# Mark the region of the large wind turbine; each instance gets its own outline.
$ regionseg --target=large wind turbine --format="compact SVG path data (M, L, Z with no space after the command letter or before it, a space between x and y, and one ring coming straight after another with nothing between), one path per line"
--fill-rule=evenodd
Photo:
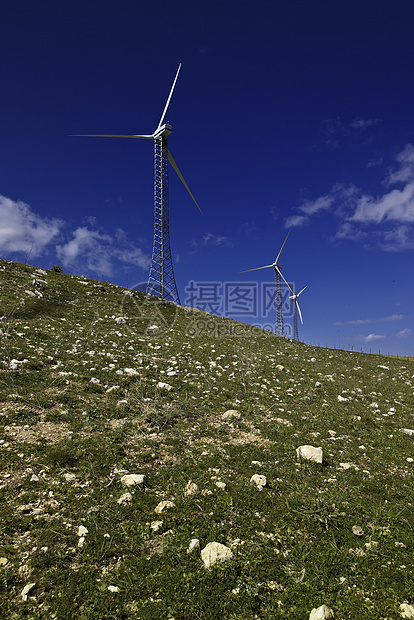
M275 330L275 335L284 336L283 308L282 297L281 278L289 286L281 271L281 266L279 263L280 258L284 249L285 245L291 231L290 229L282 246L273 264L264 266L243 271L240 273L244 273L274 267L275 283L275 307L276 311Z
M171 253L169 229L169 204L168 181L168 161L172 166L200 211L200 207L192 194L168 148L167 139L172 130L172 126L164 121L181 67L180 63L163 112L157 127L153 134L141 135L95 134L81 134L76 136L91 137L104 137L150 139L154 141L154 234L152 258L146 292L150 294L174 303L180 304L179 297L174 275Z
M298 327L297 318L297 314L299 314L300 320L303 326L303 320L301 311L298 299L301 294L307 287L306 285L299 293L295 293L292 286L288 285L292 293L292 295L288 297L293 301L293 337L295 340L299 340Z

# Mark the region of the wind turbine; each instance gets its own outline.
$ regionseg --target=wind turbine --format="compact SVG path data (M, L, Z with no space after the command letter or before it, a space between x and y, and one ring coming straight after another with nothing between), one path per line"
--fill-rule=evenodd
M168 148L167 138L172 130L172 126L164 121L181 67L180 63L161 117L157 127L153 134L141 135L95 134L79 134L74 137L100 137L150 139L154 141L154 233L152 257L150 271L146 289L147 293L168 301L179 304L180 302L174 275L171 253L169 227L168 161L170 163L200 211L200 207L192 194Z
M283 311L282 296L281 279L283 279L287 286L289 286L281 271L281 266L279 262L281 256L290 233L292 229L289 229L287 236L275 260L272 264L239 272L244 273L274 267L275 283L275 307L276 311L275 332L276 335L283 336L284 332Z
M306 285L299 293L295 293L292 287L288 284L289 287L293 294L288 298L293 300L293 337L295 340L299 340L298 327L297 318L297 314L299 314L300 320L303 326L303 321L302 314L300 308L298 299L301 294L307 287Z

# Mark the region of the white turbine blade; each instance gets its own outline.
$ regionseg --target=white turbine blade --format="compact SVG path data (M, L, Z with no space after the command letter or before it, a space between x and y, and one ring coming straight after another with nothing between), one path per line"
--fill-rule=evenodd
M163 123L172 95L178 76L181 67L181 63L180 62L174 81L168 98L162 115L159 123L157 129L161 127Z
M272 265L275 269L280 275L284 281L285 283L290 289L295 294L293 290L290 286L289 284L283 275L280 268L276 265L278 264L274 264Z
M74 134L76 135L71 135L68 137L106 137L115 138L140 138L153 139L153 135L128 135L108 134Z
M275 265L276 263L277 265L280 258L284 248L287 240L291 231L292 227L289 230L285 240L283 244L275 261Z
M307 287L306 285L297 295L297 298Z
M297 299L296 298L296 302L295 302L297 307L301 322L303 325L303 320L302 315L299 304Z
M245 273L258 270L269 268L275 266L272 264L270 265L268 265L260 267L247 270L245 270L238 273Z
M190 190L181 173L169 150L168 151L168 159L177 174L192 198L200 212L202 213L201 209L198 204Z

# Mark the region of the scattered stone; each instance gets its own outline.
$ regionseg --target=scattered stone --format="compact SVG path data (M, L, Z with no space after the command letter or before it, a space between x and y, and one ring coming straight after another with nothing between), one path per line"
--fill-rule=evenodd
M77 545L79 549L83 548L83 545L84 547L86 541L84 536L81 536L78 541L78 545Z
M186 496L190 496L195 494L198 492L198 488L197 484L196 484L190 480L187 484L185 488L184 495Z
M136 370L132 368L124 368L124 373L128 375L129 376L138 376L139 374L140 373Z
M201 558L204 564L205 568L209 568L214 565L219 563L223 563L232 560L234 556L231 549L222 544L216 542L212 542L207 544L201 552Z
M128 492L124 494L117 500L117 503L120 505L124 505L129 503L132 501L132 497L131 493Z
M158 532L161 528L163 524L163 521L153 521L150 526L151 528L154 532Z
M127 474L123 476L122 475L121 482L124 486L131 487L129 486L139 485L143 484L145 477L145 475L135 474Z
M193 538L195 539L191 539L187 552L188 554L193 552L195 549L199 548L200 544L200 543L199 539Z
M120 325L121 324L126 324L126 319L123 317L117 317L115 320L116 323Z
M241 414L236 410L228 410L221 416L226 420L232 418L232 417L239 418L241 417Z
M263 488L267 486L267 479L265 475L254 474L250 479L250 483L255 484L258 490L262 492Z
M76 475L73 473L65 473L63 476L66 482L72 482L76 480Z
M27 601L28 597L28 594L36 585L35 581L34 583L28 583L23 589L21 593L22 599L23 601Z
M410 619L414 619L414 605L412 604L402 603L400 606L400 614L403 618Z
M78 528L78 536L81 537L85 536L88 532L88 530L85 526L81 525Z
M33 474L30 479L31 482L36 482L40 480L40 478L35 474Z
M401 428L403 429L399 429L406 434L410 435L410 436L414 435L414 429L413 429Z
M334 616L333 612L330 608L325 605L320 606L322 607L312 609L311 613L310 614L309 620L329 620L334 618Z
M215 483L216 487L222 490L225 490L226 488L226 483L225 483L221 481L216 481Z
M349 398L343 397L340 395L338 395L337 398L338 401L341 402L345 402L350 400Z
M316 448L309 445L299 446L296 450L297 456L300 459L310 460L318 463L322 463L323 459L323 454L322 447L318 447Z
M364 535L364 531L360 526L354 525L353 527L352 525L352 530L353 534L360 537Z
M6 566L9 562L9 560L8 559L4 557L0 557L0 567Z
M173 502L168 500L164 500L159 503L155 509L155 511L157 514L161 514L164 510L169 509L175 508L176 506Z
M97 378L92 377L90 380L91 383L94 384L99 384L100 382L101 381Z
M110 585L107 589L111 592L116 593L120 592L120 588L119 587Z
M285 369L286 368L282 365L278 364L277 366L276 364L276 369L280 371L284 371Z
M170 384L162 382L158 382L157 384L157 388L162 389L166 389L164 390L170 391L172 390L172 386Z

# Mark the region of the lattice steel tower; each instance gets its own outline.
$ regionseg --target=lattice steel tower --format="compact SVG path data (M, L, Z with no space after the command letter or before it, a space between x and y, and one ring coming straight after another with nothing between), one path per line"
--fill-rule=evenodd
M146 292L176 304L180 303L179 296L175 280L172 261L169 230L168 159L167 135L172 131L170 125L165 125L164 134L154 140L154 234L152 258Z
M168 148L167 137L171 132L172 128L170 124L163 122L171 99L181 66L180 63L162 115L157 128L153 134L141 135L95 134L81 134L86 137L109 137L150 139L154 141L154 236L152 258L146 292L171 302L179 304L180 302L174 275L171 253L169 230L169 205L168 182L168 162L171 164L200 211L201 210L183 177Z

